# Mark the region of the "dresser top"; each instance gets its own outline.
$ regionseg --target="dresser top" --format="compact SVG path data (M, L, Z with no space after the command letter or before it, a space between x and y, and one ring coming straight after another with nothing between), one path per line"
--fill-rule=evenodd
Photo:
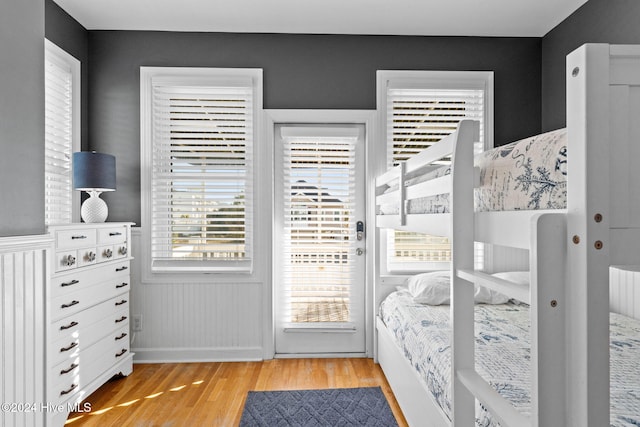
M69 229L88 228L92 228L96 229L101 228L110 228L116 226L125 226L127 225L132 226L136 224L132 222L115 222L93 223L86 223L80 222L82 223L61 224L55 225L50 225L46 228L49 230L60 230Z

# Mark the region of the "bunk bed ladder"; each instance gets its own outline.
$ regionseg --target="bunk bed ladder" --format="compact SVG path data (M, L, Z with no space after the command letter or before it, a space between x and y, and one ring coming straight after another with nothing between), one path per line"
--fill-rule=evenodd
M474 182L473 145L457 144L453 147L452 162L452 190L450 194L450 233L452 254L451 267L451 323L452 329L451 352L452 356L451 367L451 404L452 426L458 427L475 425L475 396L465 383L465 373L475 373L474 345L475 341L474 326L474 283L459 277L457 270L472 270L474 266L474 204L473 200ZM461 138L461 134L470 133L474 136L471 140L476 141L479 134L479 123L474 121L462 121L458 127L459 139L465 141L469 138Z
M455 377L464 388L482 403L502 426L543 426L564 425L566 406L567 380L566 373L565 340L566 305L564 285L566 256L566 221L564 213L542 213L533 216L530 240L531 285L527 287L494 277L482 272L466 269L455 270L454 281L456 277L468 284L476 283L531 305L531 415L527 416L520 413L488 383L476 372L473 366L460 369L456 368ZM474 344L473 340L462 345L467 353ZM461 335L459 330L455 328L454 341ZM453 425L466 425L456 421Z

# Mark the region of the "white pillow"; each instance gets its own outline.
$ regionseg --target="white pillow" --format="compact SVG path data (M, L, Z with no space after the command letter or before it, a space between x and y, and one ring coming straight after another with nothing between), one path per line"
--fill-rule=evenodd
M450 271L433 271L412 276L407 279L406 285L413 298L414 302L423 304L434 305L443 305L450 304ZM475 285L474 298L474 302L480 304L506 304L510 299L508 296L479 285ZM525 285L529 285L529 272L523 271L511 272L496 273L493 276L519 284Z
M475 288L474 298L474 302L478 304L504 304L509 302L510 298L498 292L485 287L484 286L476 285Z
M482 287L480 290L476 288L475 299L476 303L497 304L503 304L509 301L511 299L505 295L487 288ZM519 285L524 285L529 286L529 271L512 271L510 272L503 272L492 274L494 277L509 281Z
M450 271L432 271L434 272L423 273L409 277L406 282L407 288L413 297L413 301L417 303L432 305L436 305L449 304L450 298Z

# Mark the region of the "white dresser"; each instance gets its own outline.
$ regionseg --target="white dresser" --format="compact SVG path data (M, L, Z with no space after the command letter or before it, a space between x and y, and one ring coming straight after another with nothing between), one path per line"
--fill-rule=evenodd
M130 349L129 311L131 223L76 224L48 227L54 239L50 283L47 295L47 404L56 408L48 414L48 426L63 426L70 409L115 375L129 375L132 371L132 356Z

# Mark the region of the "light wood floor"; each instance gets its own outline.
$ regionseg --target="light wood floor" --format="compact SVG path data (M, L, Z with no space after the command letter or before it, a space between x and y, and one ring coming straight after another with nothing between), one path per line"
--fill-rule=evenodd
M238 426L248 391L337 388L380 386L384 392L400 427L408 426L379 366L374 364L372 359L357 358L353 359L278 359L260 362L198 363L164 364L136 364L130 377L111 380L88 398L91 412L70 414L66 426L160 426L164 427L185 426Z

